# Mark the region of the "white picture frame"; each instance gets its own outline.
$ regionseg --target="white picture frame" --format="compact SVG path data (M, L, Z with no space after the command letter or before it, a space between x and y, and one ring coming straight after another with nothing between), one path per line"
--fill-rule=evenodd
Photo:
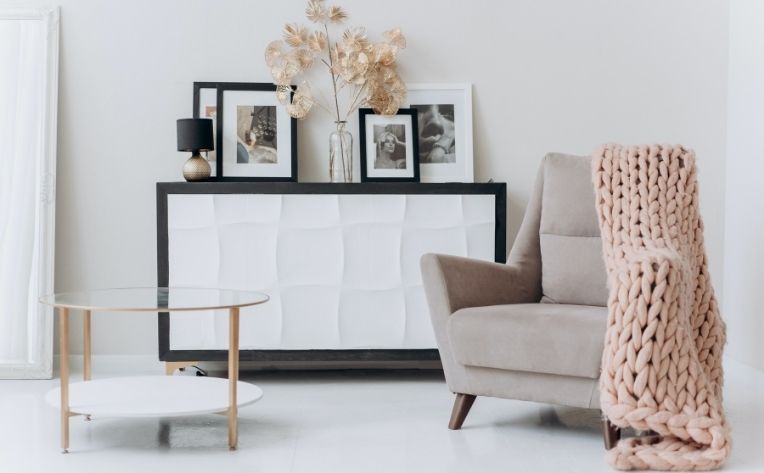
M407 107L416 109L419 113L418 124L420 139L418 148L420 153L420 182L474 182L472 103L472 83L413 83L407 85ZM451 147L444 154L453 153L453 162L427 162L431 144L424 141L430 132L431 127L426 119L422 119L422 106L443 105L451 108L446 114L453 114L454 138ZM440 143L436 147L443 147Z
M217 121L216 125L217 173L216 180L247 181L297 181L297 145L296 120L288 115L285 108L278 101L275 85L270 83L222 83L217 83ZM256 125L267 125L265 130L247 128Z
M10 235L8 241L26 241L33 246L27 268L20 264L18 269L24 273L22 280L30 281L27 287L21 287L21 293L10 291L25 300L26 312L12 313L6 306L0 317L17 317L17 327L23 327L25 347L25 356L0 359L0 379L48 379L52 377L53 346L53 307L39 303L40 297L54 292L54 264L55 228L57 125L59 34L59 8L0 8L0 23L17 22L23 24L27 34L24 45L26 59L39 58L37 71L40 75L39 80L25 79L25 90L28 95L32 89L35 97L31 102L37 110L25 108L25 113L35 115L39 123L33 138L35 151L17 157L27 162L33 157L35 171L29 178L29 185L34 187L34 207L26 211L34 214L29 226L9 224L10 231L25 232L17 236ZM17 26L12 25L4 31L0 24L0 35L6 47L11 44L8 40ZM29 39L34 34L40 34L39 49ZM9 282L0 277L0 285ZM12 264L4 258L3 265ZM15 160L12 152L8 159ZM16 252L17 248L12 246L11 251ZM18 286L12 283L11 288Z

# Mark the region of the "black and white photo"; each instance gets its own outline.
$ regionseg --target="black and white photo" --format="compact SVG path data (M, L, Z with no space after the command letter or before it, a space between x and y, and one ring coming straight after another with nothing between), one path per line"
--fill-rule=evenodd
M266 181L296 181L297 173L297 161L296 120L288 115L284 108L280 107L275 92L276 86L272 84L258 83L217 83L217 135L218 175L221 180Z
M417 111L419 130L418 140L420 157L420 164L445 163L454 163L456 159L455 150L455 121L453 104L412 104L411 107Z
M361 164L361 182L387 181L406 182L419 182L419 161L417 115L416 109L400 109L396 115L387 116L374 114L371 109L359 109Z
M262 106L240 105L237 108L237 163L242 164L250 163L265 164L277 164L278 160L277 146L278 142L276 114L277 110L275 106Z
M374 169L406 169L407 165L406 158L406 143L405 126L400 124L389 124L387 125L374 125L373 127L375 148Z
M473 182L473 149L471 84L409 84L407 94L409 106L417 112L419 130L418 138L421 178L421 182Z

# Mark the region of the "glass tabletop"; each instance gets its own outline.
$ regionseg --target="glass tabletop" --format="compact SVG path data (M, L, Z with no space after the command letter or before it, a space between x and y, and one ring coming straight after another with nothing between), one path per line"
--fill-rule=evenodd
M229 308L251 306L264 303L269 300L269 296L260 292L235 290L181 287L136 287L132 288L113 288L74 292L57 293L44 296L39 299L41 303L57 307L90 310L121 311L147 311L151 312L172 311L191 311Z

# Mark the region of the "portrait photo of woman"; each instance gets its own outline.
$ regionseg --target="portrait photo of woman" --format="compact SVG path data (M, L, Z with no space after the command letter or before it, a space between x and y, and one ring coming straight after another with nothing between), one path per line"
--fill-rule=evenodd
M374 130L375 136L374 141L376 144L376 156L374 162L374 169L406 169L406 161L405 150L406 146L405 139L405 129L404 125L392 125L374 125Z
M399 109L396 115L377 115L370 109L359 109L359 122L361 161L361 182L383 182L387 181L408 182L419 182L419 162L417 114L415 109Z

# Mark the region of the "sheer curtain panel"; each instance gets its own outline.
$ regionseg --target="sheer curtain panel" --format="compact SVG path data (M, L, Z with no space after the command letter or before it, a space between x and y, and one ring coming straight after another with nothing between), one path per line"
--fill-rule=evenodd
M0 378L50 378L52 373L52 351L53 317L51 309L38 303L39 295L53 291L55 187L56 119L58 64L58 39L59 17L58 9L24 9L0 7L0 161Z

